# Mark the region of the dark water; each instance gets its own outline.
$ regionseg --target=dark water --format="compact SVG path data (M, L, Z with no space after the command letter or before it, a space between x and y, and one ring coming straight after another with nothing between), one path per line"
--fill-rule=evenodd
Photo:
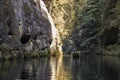
M81 56L80 58L74 59L70 57L59 57L43 58L38 59L22 60L16 60L12 61L0 62L0 80L120 80L120 59L117 57L112 57L90 56Z

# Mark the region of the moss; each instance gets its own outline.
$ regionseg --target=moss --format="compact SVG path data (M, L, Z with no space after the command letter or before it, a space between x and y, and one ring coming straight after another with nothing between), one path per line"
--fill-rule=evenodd
M48 56L48 53L45 51L37 51L33 50L33 51L25 53L24 58L30 58L43 57Z
M61 52L59 50L55 50L49 55L53 56L57 56L61 55Z
M11 55L9 54L3 54L3 59L7 60L11 58Z
M109 46L105 49L105 53L108 54L108 53L112 55L116 55L119 56L120 54L120 45L116 44L115 45L111 45Z
M10 45L8 45L4 43L5 44L0 45L0 59L6 60L13 59L18 59L31 58L38 57L47 56L48 54L44 51L34 51L28 52L24 51L24 53L22 49L22 52L15 53L17 52L13 50L8 46ZM16 54L17 54L17 55L16 56Z
M8 52L9 52L10 48L7 44L4 43L0 45L0 50L3 58L8 59L10 58L10 56Z
M2 59L7 60L12 58L12 54L10 53L12 49L11 50L10 46L5 43L4 43L0 45L0 59Z
M23 9L25 13L30 15L31 13L29 12L32 12L27 3L24 3L23 8Z
M4 50L3 51L10 49L9 45L8 45L5 43L4 43L0 45L0 50Z
M35 50L32 50L31 52L26 52L26 51L18 52L18 53L16 53L16 51L12 50L12 51L8 50L9 48L8 45L6 45L6 44L2 45L2 48L0 48L0 49L5 49L0 52L0 59L2 59L2 60L12 60L12 59L29 59L30 58L48 57L48 56L60 56L61 54L59 50L55 50L53 53L49 54L47 50L46 51L35 51ZM4 51L4 50L6 50ZM3 53L4 52L4 53ZM11 52L11 53L10 52ZM16 55L17 54L17 55Z
M111 45L107 47L103 50L104 51L100 53L96 53L96 55L111 56L115 56L119 57L120 55L120 45L116 44L115 45Z

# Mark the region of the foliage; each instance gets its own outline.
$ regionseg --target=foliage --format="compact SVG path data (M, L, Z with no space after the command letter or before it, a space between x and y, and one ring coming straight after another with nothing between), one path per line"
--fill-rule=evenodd
M76 2L75 8L76 14L76 21L74 26L75 26L73 39L74 39L76 46L77 44L78 50L84 50L88 49L95 48L94 50L98 51L96 52L101 52L101 50L103 51L105 47L105 42L109 42L107 40L109 39L111 42L113 37L114 40L115 37L113 36L118 36L118 41L117 38L115 39L119 42L114 43L114 44L119 43L120 38L119 36L118 30L119 32L120 16L119 18L120 14L120 1L114 0L116 1L110 0L109 1L103 0L87 0L83 1L79 0L81 1ZM79 4L82 2L84 2L84 4L82 5ZM115 28L117 32L115 32L114 28ZM112 37L108 36L111 35L112 35ZM76 6L79 5L81 6ZM116 48L115 50L117 50ZM110 33L112 34L109 34ZM106 38L107 37L109 38Z
M100 34L99 36L99 32L101 28L101 18L100 13L101 13L99 8L98 1L99 0L92 0L92 2L89 0L87 0L86 3L86 5L84 5L84 8L81 12L82 16L83 15L81 19L81 22L78 24L76 24L81 26L78 28L76 26L77 31L77 35L76 33L76 30L74 34L76 34L76 36L73 37L80 37L78 38L74 38L76 44L79 48L80 49L88 49L92 48L93 45L96 46L100 44L100 42L98 41Z
M103 45L105 45L104 43L106 39L106 36L103 35L110 35L105 33L114 27L116 28L119 27L120 21L120 1L114 0L116 1L110 0L109 1L105 0L70 0L71 1L65 0L64 4L59 1L55 0L52 1L53 5L53 10L52 14L54 18L54 20L56 24L59 31L61 31L59 28L61 28L63 29L61 33L61 36L63 36L67 34L69 36L64 37L63 40L63 46L70 46L71 44L65 42L69 42L69 40L72 40L73 42L72 46L73 45L77 46L78 50L82 50L86 49L95 48L98 52L105 49L102 48L106 47ZM59 18L60 20L55 19L59 17L63 17L64 18ZM116 34L111 30L113 32L110 32ZM61 26L62 24L63 26L63 27ZM70 31L69 32L69 33L66 32ZM118 35L117 33L116 35ZM109 38L111 38L110 36ZM56 22L57 21L59 22ZM60 22L61 21L63 22ZM59 23L61 24L58 24ZM118 41L119 43L119 40Z
M5 51L10 49L10 47L5 43L4 43L0 45L0 50L4 52Z
M5 59L9 59L11 57L9 53L10 47L5 43L4 43L0 45L1 57L1 58Z

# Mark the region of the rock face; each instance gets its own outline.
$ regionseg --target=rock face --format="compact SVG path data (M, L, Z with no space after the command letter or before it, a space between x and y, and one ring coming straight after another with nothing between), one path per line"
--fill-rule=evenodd
M38 0L0 0L0 45L2 45L4 44L9 46L10 48L11 49L17 51L26 50L24 51L29 51L33 50L38 51L42 50L49 49L51 44L54 42L55 43L58 43L53 45L53 47L59 46L57 45L59 44L58 42L58 41L55 42L55 38L57 39L58 37L53 37L53 32L54 32L52 28L53 28L53 26L55 31L56 29L53 22L51 21L50 20L47 10L45 5L42 4L45 3L41 0L40 1ZM57 32L54 34L57 35ZM52 18L51 19L52 21Z

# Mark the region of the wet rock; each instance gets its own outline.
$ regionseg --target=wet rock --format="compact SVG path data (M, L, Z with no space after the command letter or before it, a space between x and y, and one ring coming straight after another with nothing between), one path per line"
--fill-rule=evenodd
M36 2L36 0L10 0L4 1L6 0L1 0L0 3L0 36L0 45L4 43L6 43L11 48L14 50L23 50L30 51L35 50L39 51L43 49L43 48L47 49L51 44L52 40L54 42L52 38L53 38L52 27L51 23L46 12L43 12L43 10L41 10L41 0ZM47 9L46 7L45 11ZM52 24L54 24L53 21ZM45 7L44 5L43 7Z

